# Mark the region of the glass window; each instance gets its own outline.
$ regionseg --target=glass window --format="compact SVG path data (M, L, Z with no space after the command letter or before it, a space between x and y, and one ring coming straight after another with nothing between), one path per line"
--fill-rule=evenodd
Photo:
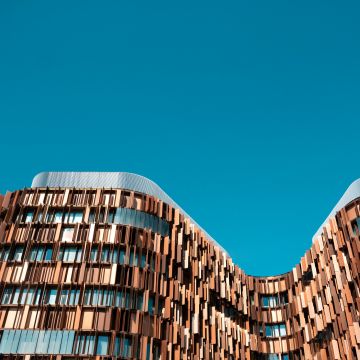
M17 245L14 250L13 259L15 261L21 261L22 259L23 254L24 250L24 246L22 245Z
M93 335L87 335L83 334L78 336L75 352L77 354L89 355L93 355L94 354L95 336Z
M288 303L288 297L287 292L282 292L282 293L271 295L263 295L262 298L262 305L263 307L267 307L274 308Z
M65 227L62 229L61 238L61 242L71 242L73 241L74 229L73 227Z
M143 269L146 265L146 254L143 253L141 256L141 266Z
M267 360L279 360L280 358L278 354L268 354L267 358L269 359Z
M117 336L115 339L114 346L114 356L120 357L123 358L131 358L132 356L131 351L132 339L129 337L121 337Z
M269 299L269 307L273 308L278 306L278 298L275 296L271 296L267 299Z
M71 354L74 340L74 331L41 330L4 330L0 343L0 354Z
M84 293L84 305L91 305L91 289L87 288Z
M143 293L138 293L137 296L137 309L141 311L143 308Z
M109 211L108 218L108 223L114 223L115 219L115 210L113 209Z
M52 259L52 248L50 247L46 247L45 257L44 260L47 261L51 261Z
M119 255L119 264L125 264L126 256L125 254L125 250L123 249L121 249Z
M115 337L114 346L113 355L117 357L120 355L120 340L119 336L117 336Z
M58 258L59 261L70 262L81 262L82 258L82 247L78 246L77 247L73 246L70 246L66 247L60 247L59 251Z
M73 306L78 305L80 293L80 289L62 289L60 293L60 301L59 299L60 305L68 305Z
M134 251L131 251L130 254L130 261L129 265L132 266L138 266L138 255L135 251L135 254Z
M80 290L78 289L71 289L70 293L69 304L70 305L78 305L79 300Z
M105 335L99 335L97 340L97 344L96 355L107 355L108 353L108 351L109 337Z
M54 218L53 222L56 223L61 223L63 218L63 212L61 211L56 211L54 214Z
M123 340L123 357L130 358L131 356L131 345L132 343L131 338L127 337L126 336Z
M26 303L26 304L30 305L33 304L34 297L35 293L35 288L29 288L27 292Z
M5 261L7 260L9 256L9 252L10 250L9 246L7 246L3 247L0 251L0 261Z
M33 288L26 288L22 289L19 300L19 304L23 305L28 304L30 304L32 300L32 298L34 294L35 289Z
M1 303L5 305L10 304L11 299L13 291L13 287L6 287L4 290L2 297L2 301Z
M95 221L95 209L91 209L91 210L89 214L88 223L94 223Z
M116 294L116 298L115 305L117 307L124 307L123 300L123 294L122 290L118 290Z
M149 295L148 307L148 311L150 315L154 315L155 305L155 298L152 294L150 297Z
M266 328L265 335L268 337L279 337L286 336L286 328L285 324L267 324L265 330Z
M279 335L282 336L286 336L286 328L285 324L280 324L279 327Z
M265 330L265 335L268 337L272 337L273 335L273 327L270 325L266 325Z
M93 245L91 249L90 257L90 261L96 262L97 261L98 251L98 247L97 245Z
M104 262L109 262L110 260L110 250L109 246L106 246L106 245L102 247L101 257L101 261Z
M24 213L24 217L23 221L26 223L31 223L33 221L34 215L34 210L28 210Z
M151 228L155 232L159 233L164 236L169 235L169 227L168 223L164 220L152 215L145 212L132 209L122 208L117 208L114 217L112 218L114 223L119 224L129 225L141 228Z
M73 224L77 223L81 223L82 221L83 215L83 211L71 211L68 216L68 223Z
M29 256L29 261L50 261L52 257L52 248L48 246L40 245L34 245L31 249Z
M118 261L118 249L116 248L114 248L112 252L112 260L111 258L112 263L117 263Z
M114 290L104 289L99 289L87 288L85 289L84 298L84 305L101 306L111 306L113 305L114 297Z
M53 305L55 305L56 301L57 291L58 290L54 288L52 289L48 289L46 292L45 298L44 300L44 304Z

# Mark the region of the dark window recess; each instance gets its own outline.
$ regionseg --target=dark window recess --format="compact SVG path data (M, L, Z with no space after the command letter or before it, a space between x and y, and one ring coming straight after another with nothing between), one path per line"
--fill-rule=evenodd
M353 235L355 236L359 235L360 231L360 217L356 218L356 219L352 221L351 226L352 224Z
M332 334L332 332L331 325L330 325L322 331L317 333L317 335L311 340L315 343L320 345L327 341L331 340Z
M310 284L311 280L313 280L313 276L311 268L309 269L303 274L302 279L303 285L305 285L305 286Z

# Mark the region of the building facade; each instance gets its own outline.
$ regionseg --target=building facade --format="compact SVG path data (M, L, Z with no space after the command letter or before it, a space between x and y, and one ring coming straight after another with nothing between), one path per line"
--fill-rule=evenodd
M360 181L353 183L314 237L312 245L296 266L287 273L278 276L258 277L247 275L232 261L231 256L153 182L140 176L126 173L43 173L36 176L31 187L8 193L0 197L0 359L108 359L116 357L123 359L269 359L360 359L359 295L360 247Z

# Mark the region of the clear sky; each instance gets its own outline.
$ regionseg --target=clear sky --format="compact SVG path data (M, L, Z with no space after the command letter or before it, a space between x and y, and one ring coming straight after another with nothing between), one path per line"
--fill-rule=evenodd
M350 183L360 177L360 48L359 1L209 1L0 1L0 108L1 160L0 192L29 186L34 175L41 171L87 170L136 172L155 181L220 243L248 274L271 275L289 271L311 245L312 236Z

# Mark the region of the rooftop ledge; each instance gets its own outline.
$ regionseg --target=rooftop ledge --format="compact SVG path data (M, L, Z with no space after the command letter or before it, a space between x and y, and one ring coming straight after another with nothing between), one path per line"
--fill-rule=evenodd
M178 209L206 234L206 236L222 250L227 253L227 251L219 244L200 226L170 197L155 183L145 177L136 174L124 172L43 172L36 175L32 182L32 188L43 187L84 188L120 188L135 191L153 196ZM330 217L335 216L338 211L355 199L360 197L360 179L356 179L348 188L322 224L314 235L313 242L319 234L321 235L323 227Z
M136 174L124 172L43 172L36 175L32 182L32 188L45 187L79 188L118 188L125 189L147 194L153 196L174 207L179 209L185 217L189 218L191 222L195 224L209 239L211 241L223 251L228 254L229 253L199 225L171 198L154 182L147 178Z

